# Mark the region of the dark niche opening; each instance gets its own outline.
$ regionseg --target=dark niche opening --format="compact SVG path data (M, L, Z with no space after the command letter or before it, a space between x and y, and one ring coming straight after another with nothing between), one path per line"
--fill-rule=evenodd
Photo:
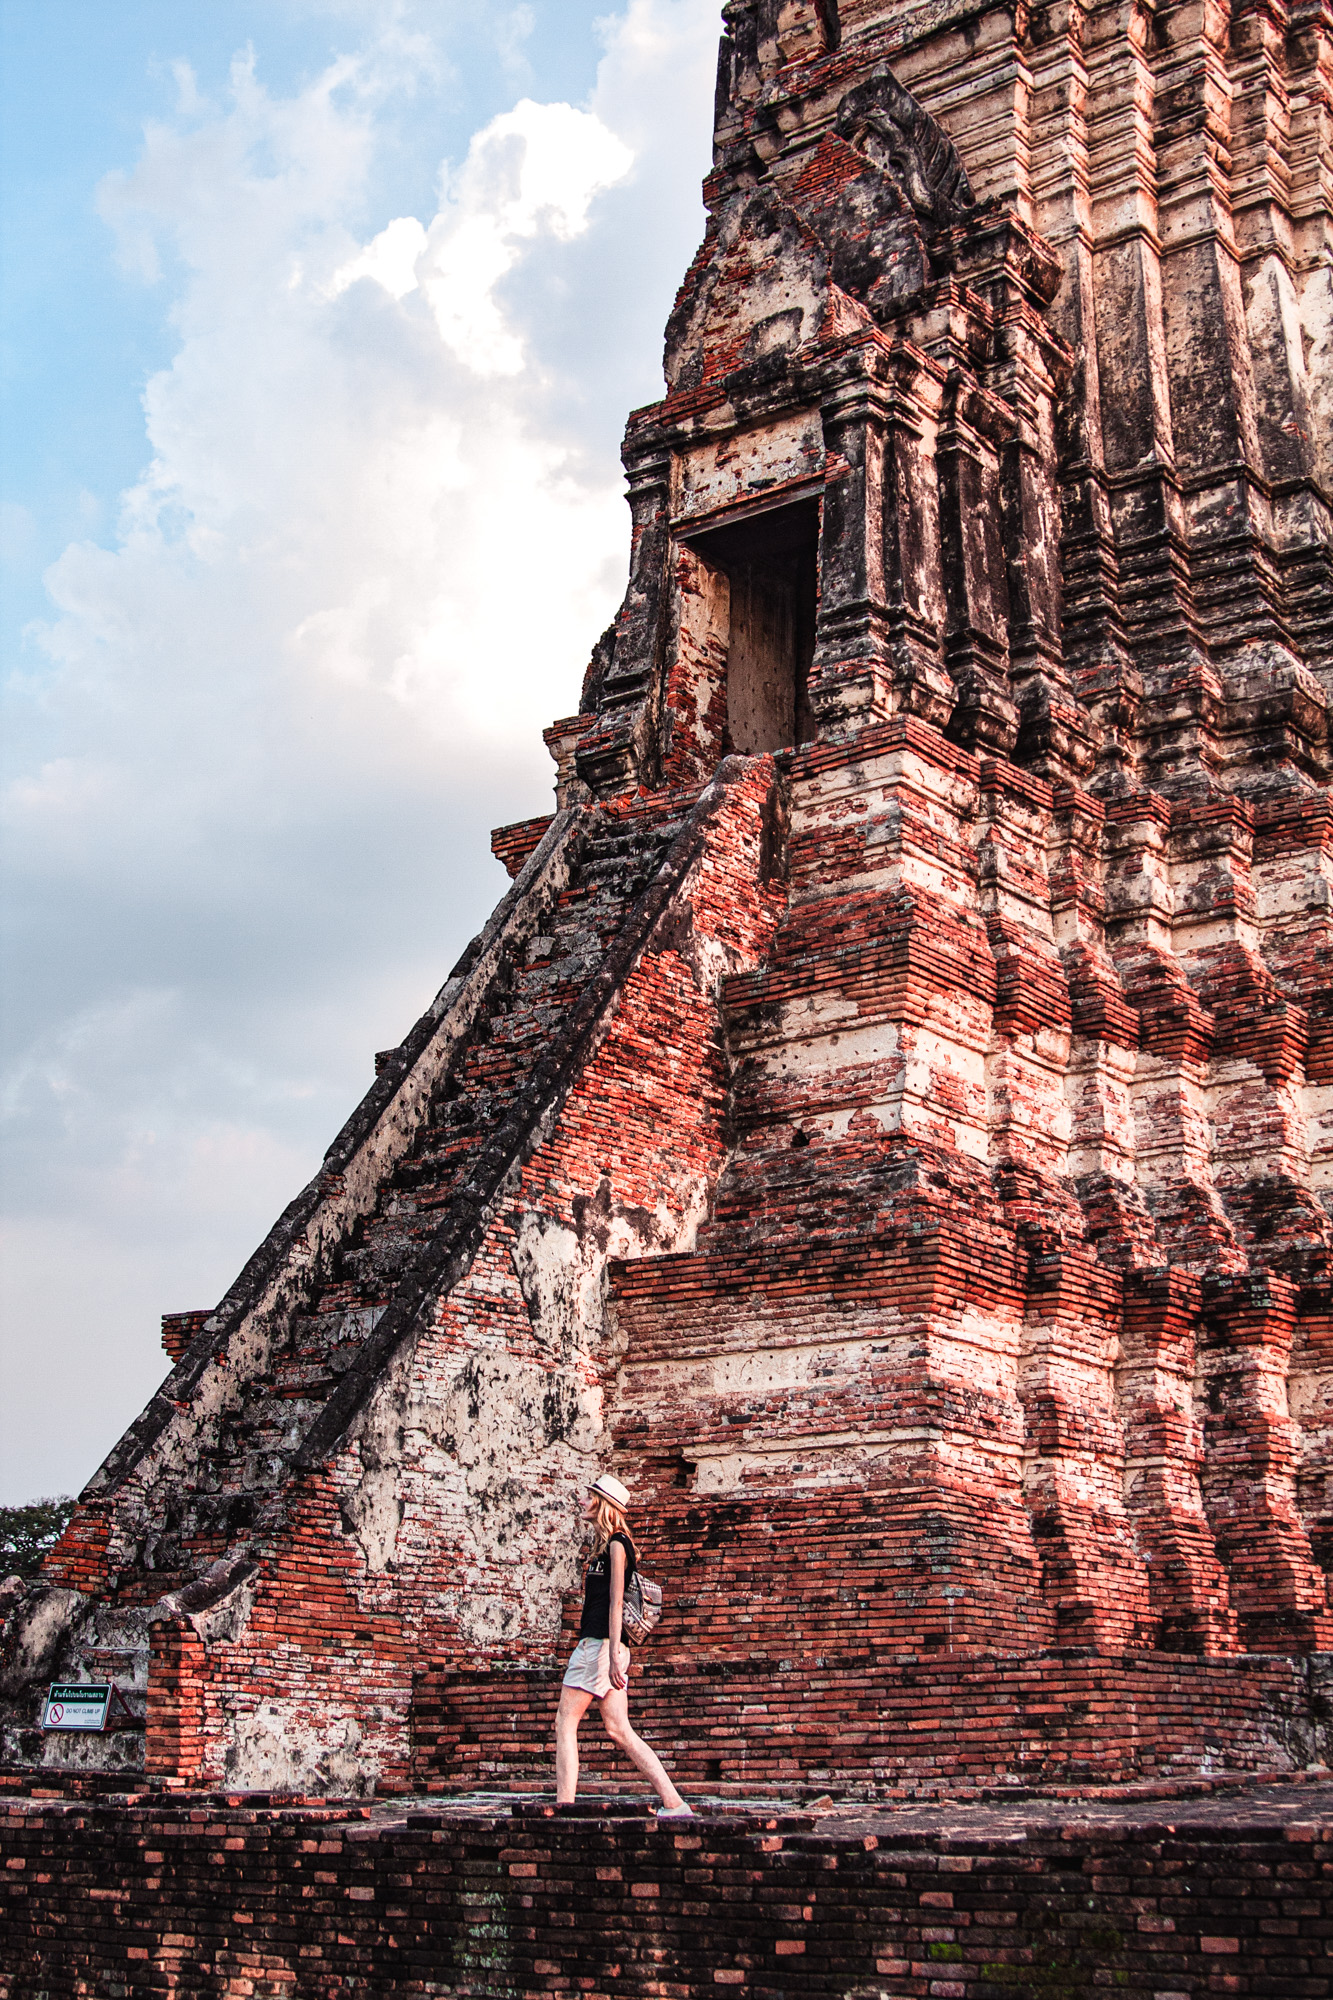
M815 732L807 694L815 641L819 523L818 501L808 500L758 513L689 537L691 544L709 565L722 572L728 580L727 679L727 728L731 750L750 756L810 741Z

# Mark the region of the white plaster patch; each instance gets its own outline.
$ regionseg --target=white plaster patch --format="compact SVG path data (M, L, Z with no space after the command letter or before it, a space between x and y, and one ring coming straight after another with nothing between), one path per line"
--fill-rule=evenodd
M354 1440L362 1471L356 1485L341 1497L343 1529L357 1541L371 1574L383 1572L392 1560L404 1510L400 1484L404 1434L404 1409L409 1391L411 1352L400 1351L376 1388Z
M924 1447L943 1439L942 1430L924 1426L886 1430L849 1431L754 1443L740 1450L688 1453L696 1466L695 1489L700 1495L732 1492L744 1482L771 1481L803 1487L850 1483L882 1471L886 1462L896 1457L915 1456Z
M1308 1135L1311 1152L1311 1185L1318 1189L1333 1188L1333 1084L1306 1084L1302 1091L1308 1127Z
M763 1395L806 1386L826 1386L833 1378L845 1383L863 1374L872 1362L892 1352L899 1366L903 1357L903 1340L890 1344L869 1329L860 1339L834 1343L817 1341L777 1348L757 1345L747 1351L734 1351L626 1371L626 1388L635 1398L649 1389L671 1395L684 1391L705 1397L743 1394Z
M540 1459L552 1444L566 1443L578 1454L594 1449L602 1431L600 1391L573 1369L553 1370L503 1352L472 1353L443 1388L437 1400L420 1392L405 1419L408 1427L424 1432L464 1473L480 1475L483 1480L504 1475L507 1468Z
M513 1264L527 1307L544 1346L567 1358L575 1353L594 1352L600 1347L604 1328L603 1276L607 1255L628 1256L634 1235L622 1218L607 1217L602 1227L603 1243L592 1229L580 1233L549 1217L530 1210L519 1221L512 1252Z
M291 1703L269 1702L235 1720L225 1758L226 1782L238 1788L358 1796L372 1794L379 1768L372 1749L363 1743L361 1727L354 1717L322 1717L317 1721Z
M719 441L707 440L678 457L674 467L674 510L681 516L701 516L725 504L762 497L767 488L810 477L822 471L825 455L822 428L817 413L805 411L765 425L760 430L730 435Z
M76 1590L36 1586L26 1603L14 1614L6 1639L4 1668L0 1686L6 1692L19 1693L28 1683L45 1677L86 1611L91 1608L89 1600Z

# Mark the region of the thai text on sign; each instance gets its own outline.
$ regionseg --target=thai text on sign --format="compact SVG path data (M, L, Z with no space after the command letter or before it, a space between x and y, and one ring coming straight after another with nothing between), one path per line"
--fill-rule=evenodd
M111 1684L51 1684L42 1714L41 1727L45 1730L103 1731L106 1727L112 1692Z

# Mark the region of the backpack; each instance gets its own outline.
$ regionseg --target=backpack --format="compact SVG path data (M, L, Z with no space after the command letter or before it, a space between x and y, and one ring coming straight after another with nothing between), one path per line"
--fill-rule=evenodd
M638 1644L647 1639L661 1618L663 1593L659 1584L644 1576L636 1569L624 1593L622 1612L622 1640L629 1645Z

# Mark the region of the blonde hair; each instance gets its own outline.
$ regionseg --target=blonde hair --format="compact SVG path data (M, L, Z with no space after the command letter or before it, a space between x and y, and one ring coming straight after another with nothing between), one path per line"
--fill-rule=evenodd
M636 1546L624 1511L600 1493L596 1493L597 1507L594 1519L594 1557L605 1551L614 1535L623 1534L629 1539L632 1548Z

